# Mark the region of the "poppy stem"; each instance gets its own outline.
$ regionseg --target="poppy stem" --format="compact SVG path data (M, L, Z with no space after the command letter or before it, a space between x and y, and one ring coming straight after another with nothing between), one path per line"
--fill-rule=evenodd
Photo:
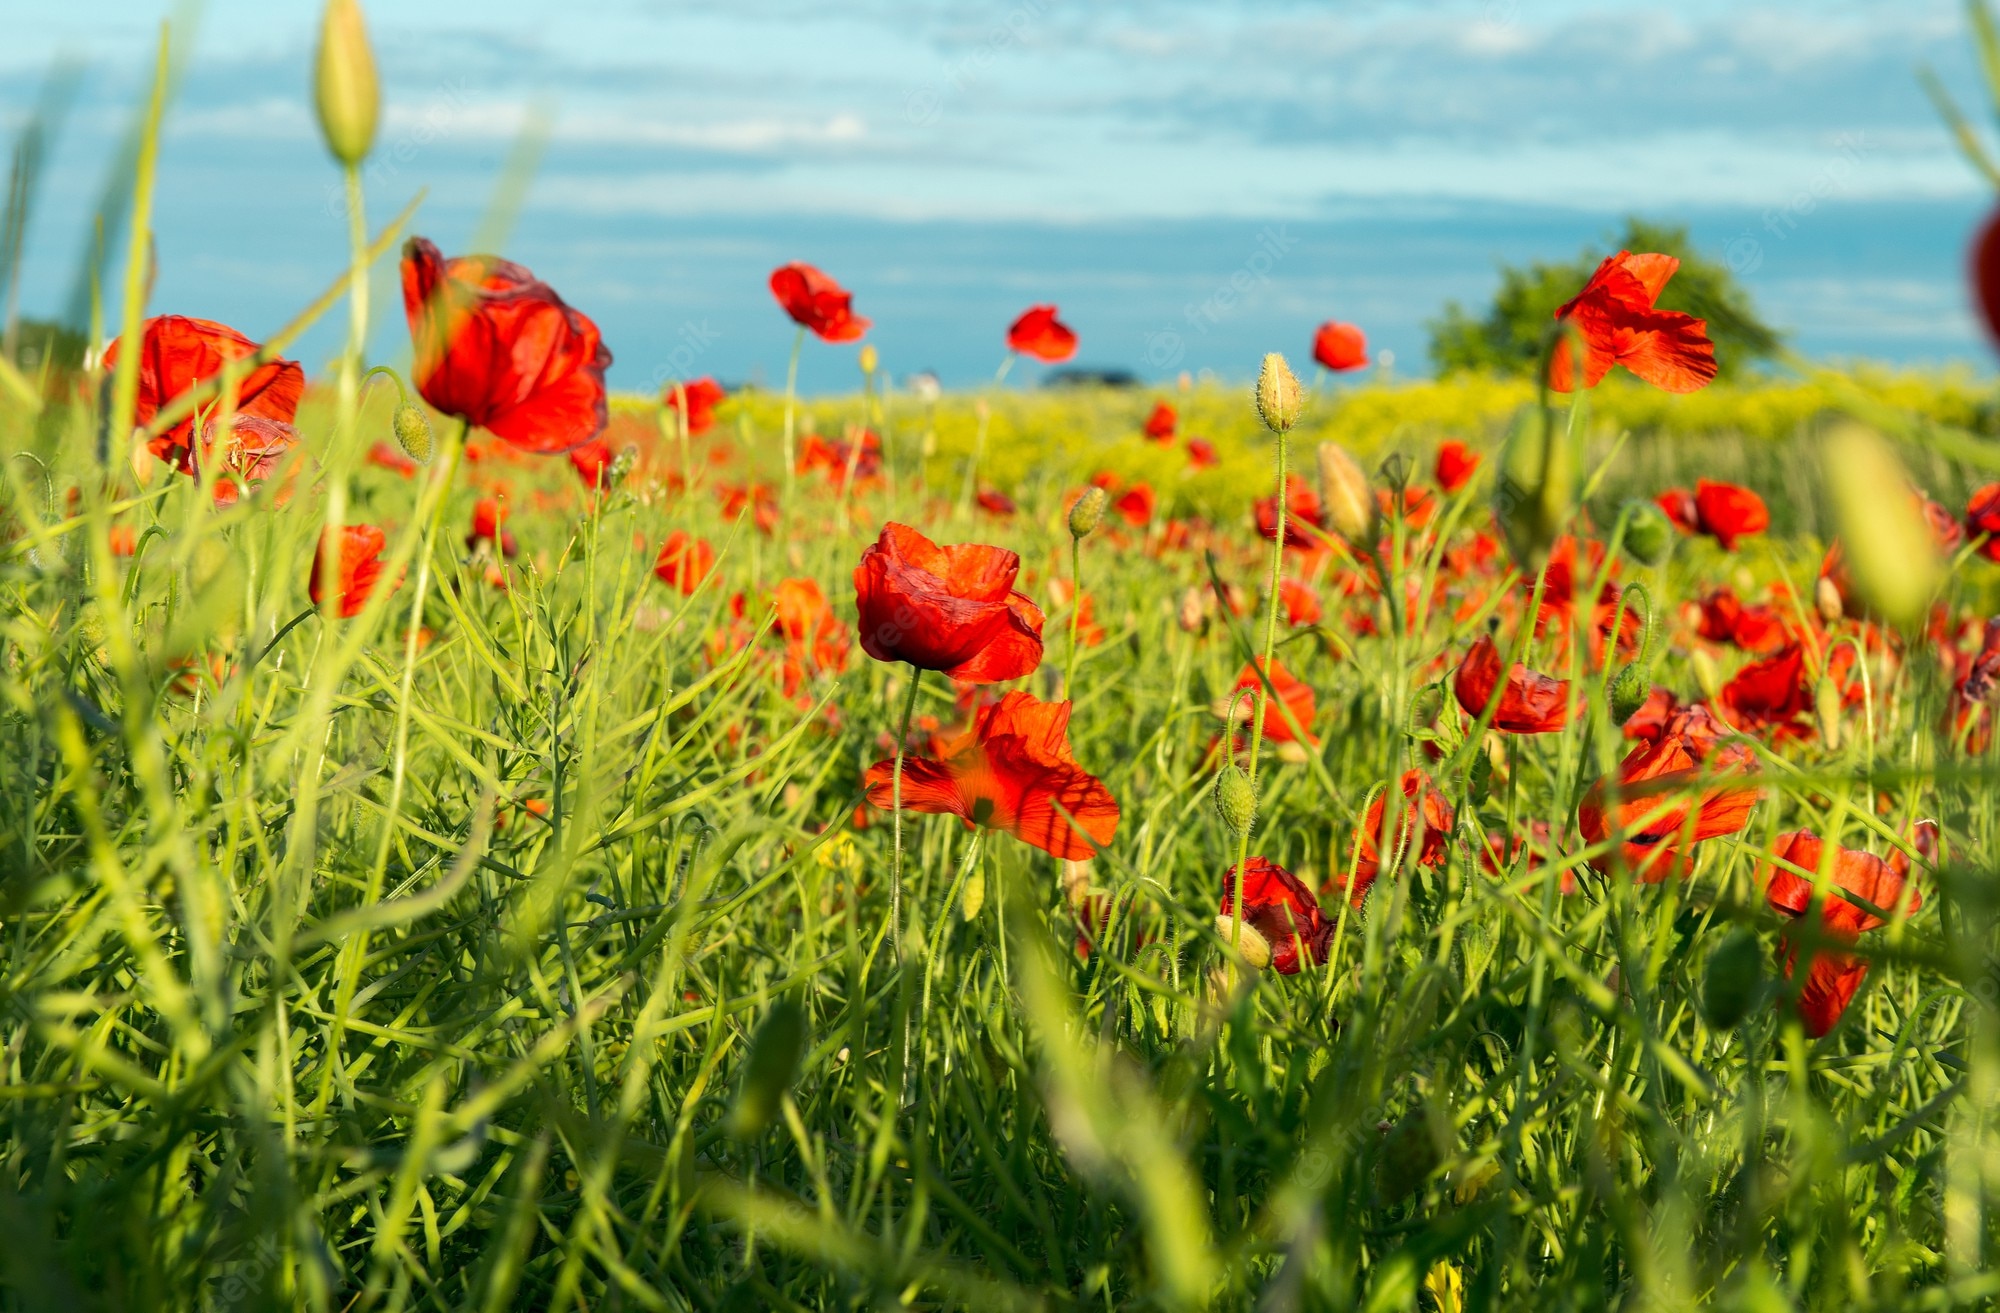
M794 458L796 415L796 388L798 368L806 331L802 324L796 331L788 365L783 428L783 471L786 511L789 516L794 490Z
M1062 688L1062 697L1074 701L1074 676L1077 658L1078 636L1078 627L1083 597L1080 570L1080 538L1072 534L1072 572L1071 576L1072 594L1068 630L1068 653Z
M1278 527L1268 581L1267 617L1261 663L1260 693L1255 705L1252 734L1246 771L1254 787L1270 692L1261 690L1262 680L1269 680L1275 647L1285 545L1289 532L1287 491L1288 477L1288 443L1285 434L1278 433L1277 488ZM1247 834L1243 841L1244 854L1247 858Z
M909 726L912 719L923 672L912 664L910 686L903 705L896 735L894 763L892 773L892 862L890 892L892 947L900 970L903 960L901 913L901 882L903 859L903 838L902 778Z

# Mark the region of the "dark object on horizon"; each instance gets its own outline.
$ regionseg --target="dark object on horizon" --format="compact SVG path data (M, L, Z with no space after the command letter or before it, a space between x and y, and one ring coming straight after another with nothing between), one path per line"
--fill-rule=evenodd
M1557 309L1581 291L1603 258L1620 250L1664 253L1679 258L1681 266L1659 299L1659 309L1685 312L1706 320L1722 379L1742 375L1749 367L1774 359L1784 345L1780 334L1760 320L1748 292L1737 280L1736 272L1753 270L1762 257L1754 241L1741 251L1735 241L1724 250L1725 262L1707 258L1693 247L1687 228L1631 217L1609 249L1586 247L1573 261L1500 267L1500 284L1485 315L1476 318L1454 301L1428 323L1430 360L1440 376L1469 372L1532 375Z
M1042 386L1047 389L1071 389L1097 387L1116 389L1133 389L1141 385L1137 375L1128 369L1114 368L1065 367L1050 371L1044 378Z

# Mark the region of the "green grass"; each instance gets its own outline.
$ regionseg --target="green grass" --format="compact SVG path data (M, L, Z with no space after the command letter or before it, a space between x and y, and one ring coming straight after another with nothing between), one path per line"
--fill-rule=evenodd
M1227 623L1183 629L1182 598L1209 585L1202 555L1099 534L1082 565L1106 639L1082 655L1071 740L1124 806L1119 834L1088 877L1109 918L1086 958L1056 861L1009 838L918 815L906 826L906 963L889 947L888 818L854 828L860 772L881 757L909 675L863 657L786 697L765 617L778 579L812 577L851 623L853 563L885 518L1021 552L1024 590L1049 608L1049 661L1025 686L1051 697L1067 613L1048 600L1069 556L1060 496L1096 466L1142 471L1137 398L996 398L983 475L1024 502L1007 523L962 512L970 405L896 402L880 416L896 486L840 501L804 479L785 535L721 521L714 483L777 478L771 403L742 403L696 448L730 453L684 498L644 474L587 515L567 462L465 465L448 495L413 664L405 640L418 572L356 620L307 619L254 659L305 603L305 576L330 489L414 554L421 487L355 460L388 426L377 408L344 440L323 408L302 421L321 468L281 507L266 492L219 513L185 479L106 479L85 413L7 414L7 544L0 554L0 1224L0 1303L38 1308L1254 1308L1941 1307L1990 1303L1995 1238L1994 774L1937 734L1947 687L1919 647L1872 665L1874 703L1836 751L1814 742L1769 752L1750 830L1705 844L1693 879L1650 887L1594 878L1563 899L1547 869L1496 877L1477 860L1485 840L1546 819L1577 867L1574 799L1625 747L1591 716L1565 734L1510 740L1490 786L1441 775L1460 818L1447 864L1385 878L1362 911L1341 911L1329 963L1292 977L1230 969L1213 920L1234 843L1209 804L1214 713L1245 659ZM1360 636L1328 587L1328 630L1283 634L1282 660L1317 692L1318 763L1266 763L1252 848L1318 885L1345 868L1366 801L1456 729L1435 688L1478 624L1427 608L1408 636ZM1807 1040L1775 985L1740 1028L1713 1030L1697 1007L1708 954L1738 924L1777 944L1752 876L1773 835L1803 826L1876 851L1916 816L1942 820L1950 854L1906 928L1868 937L1879 964L1838 1030ZM1806 442L1777 431L1730 442L1657 432L1592 446L1610 461L1591 521L1605 527L1620 489L1713 472L1702 452L1728 446L1735 476L1770 493L1784 531L1732 557L1689 539L1648 583L1669 611L1714 582L1789 579L1809 599L1822 545L1794 503ZM1269 559L1246 514L1273 465L1245 396L1214 391L1184 408L1227 458L1162 504L1215 520L1219 575L1257 596ZM1376 415L1354 445L1423 470L1438 436L1491 433L1438 415L1449 387L1322 397L1310 425ZM501 591L459 543L478 484L508 479L523 551ZM710 539L722 557L706 588L687 599L651 577L652 552L677 527ZM1454 541L1487 521L1485 474L1443 509ZM1973 560L1953 576L1951 605L1989 600L1994 567ZM1698 696L1678 629L1658 681ZM929 676L918 713L957 722L949 684ZM224 674L181 687L179 661L214 654ZM143 531L130 560L106 548L112 518ZM647 436L653 417L625 405L613 440ZM829 434L856 402L821 405Z

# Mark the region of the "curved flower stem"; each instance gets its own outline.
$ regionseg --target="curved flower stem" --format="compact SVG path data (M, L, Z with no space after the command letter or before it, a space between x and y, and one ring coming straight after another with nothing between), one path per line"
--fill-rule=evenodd
M1288 475L1288 446L1286 436L1279 433L1277 472L1277 531L1268 583L1268 603L1260 682L1260 691L1269 679L1275 646L1280 602L1280 586L1286 542L1289 532L1288 503L1286 499ZM1269 696L1269 691L1261 691L1254 709L1253 728L1246 771L1254 787Z
M1072 595L1068 629L1068 653L1062 688L1062 697L1074 701L1074 674L1077 660L1078 638L1078 628L1083 596L1080 572L1080 538L1072 536Z
M786 512L789 516L794 488L794 457L796 414L796 388L798 368L806 331L802 324L796 331L788 365L783 428L783 474Z
M892 777L892 861L890 891L891 901L891 930L893 953L900 969L903 959L901 912L901 888L903 857L903 840L902 780L907 739L923 672L920 668L912 665L909 691L905 699L897 729Z

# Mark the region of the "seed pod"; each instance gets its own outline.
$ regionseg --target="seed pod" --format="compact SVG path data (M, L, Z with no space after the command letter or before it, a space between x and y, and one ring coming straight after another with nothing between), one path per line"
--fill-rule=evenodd
M1657 567L1666 560L1674 541L1674 529L1664 512L1658 505L1650 501L1635 499L1626 504L1626 528L1623 542L1627 553L1635 560L1649 567Z
M1213 793L1215 807L1224 824L1231 833L1241 836L1249 832L1254 823L1257 806L1257 799L1254 786L1248 775L1231 761L1224 765L1216 778Z
M1073 539L1081 540L1093 533L1102 521L1108 501L1108 495L1103 488L1093 485L1084 492L1070 509L1068 520L1068 527Z
M368 155L377 131L380 106L380 90L375 61L368 39L365 20L358 0L329 0L324 12L314 76L315 106L321 129L331 153L344 167L355 168Z
M769 1126L795 1075L805 1047L805 1014L798 1004L788 999L775 1003L753 1037L743 1069L742 1081L730 1115L730 1133L739 1140L753 1139Z
M1237 951L1249 965L1260 970L1269 966L1272 959L1272 949L1268 940L1247 920L1238 925L1233 916L1219 915L1215 919L1216 933L1227 943L1234 942Z
M433 433L427 417L422 409L412 404L405 403L399 406L393 417L393 430L399 444L408 456L420 464L428 464L434 452Z
M1517 415L1502 451L1495 486L1495 510L1517 564L1532 574L1539 574L1571 508L1574 493L1575 471L1571 445L1566 435L1554 431L1548 415L1540 406L1527 406Z
M1703 980L1702 997L1703 1014L1711 1027L1718 1030L1733 1029L1747 1016L1756 999L1762 976L1762 950L1756 934L1747 928L1740 927L1730 932L1710 955Z
M1636 661L1624 665L1614 677L1608 691L1610 710L1615 723L1622 726L1644 705L1651 692L1652 680L1650 668L1644 663Z
M1857 424L1842 424L1827 436L1822 449L1823 477L1833 508L1849 577L1860 600L1890 623L1909 631L1920 623L1942 577L1932 532L1916 498L1909 494L1909 479L1885 440Z
M1330 526L1351 542L1365 541L1375 517L1376 507L1365 475L1353 458L1337 442L1320 443L1317 453L1323 508Z
M1844 606L1839 587L1831 577L1823 574L1818 579L1815 586L1815 607L1822 620L1829 625L1836 623L1844 616Z
M1278 353L1269 353L1264 357L1256 387L1255 402L1261 420L1272 433L1282 434L1290 430L1297 422L1302 411L1304 398L1302 387L1283 356Z
M863 346L860 350L858 356L860 367L865 374L872 375L876 372L879 362L879 355L876 347L871 343Z

